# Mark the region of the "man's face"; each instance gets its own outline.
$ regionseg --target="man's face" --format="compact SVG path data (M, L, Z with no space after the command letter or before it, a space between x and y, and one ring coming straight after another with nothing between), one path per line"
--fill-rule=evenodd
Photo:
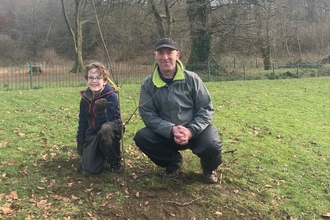
M93 92L97 92L102 89L102 87L107 83L107 79L106 81L101 75L100 72L97 68L93 68L88 71L87 82L89 87L92 91Z
M163 75L172 74L175 72L176 68L176 61L179 59L180 53L179 51L171 49L172 48L161 48L153 53L156 61L159 66L160 70Z

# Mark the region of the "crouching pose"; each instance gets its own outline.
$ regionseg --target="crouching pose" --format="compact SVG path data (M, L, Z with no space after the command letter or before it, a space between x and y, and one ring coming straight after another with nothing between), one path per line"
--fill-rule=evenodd
M103 171L107 163L110 164L110 168L113 172L118 173L122 170L120 145L120 141L122 133L121 128L122 124L120 114L117 95L115 89L108 85L108 81L109 73L103 64L98 62L94 62L86 66L85 73L85 77L87 81L88 87L86 90L80 92L81 97L77 137L77 152L82 158L82 162L78 169L83 174L98 174Z
M222 143L218 133L218 129L211 123L214 113L214 109L208 91L200 78L194 73L185 69L179 59L180 53L178 50L176 42L168 38L164 38L159 40L156 44L154 52L154 56L156 61L154 72L146 78L141 87L139 110L140 115L146 127L138 131L133 139L140 150L144 153L157 165L165 168L164 178L176 178L184 166L184 162L180 150L190 149L200 160L204 181L211 183L216 183L218 179L216 171L222 160L221 149L222 151Z

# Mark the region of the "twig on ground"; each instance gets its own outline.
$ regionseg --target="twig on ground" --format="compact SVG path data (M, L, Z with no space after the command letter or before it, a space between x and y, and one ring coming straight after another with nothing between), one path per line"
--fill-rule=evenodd
M219 185L221 185L222 181L222 174L221 172L220 177Z
M230 150L223 152L223 154L230 153L234 153L234 152L238 150L236 149L232 149L234 150Z
M198 200L202 198L204 195L201 196L189 202L184 203L180 203L172 201L166 201L166 203L172 203L180 206L184 206L189 205Z

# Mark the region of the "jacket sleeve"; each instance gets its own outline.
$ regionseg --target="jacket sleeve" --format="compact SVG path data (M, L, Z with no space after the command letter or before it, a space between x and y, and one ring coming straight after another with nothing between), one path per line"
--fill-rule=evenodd
M87 112L87 107L84 107L84 103L83 99L81 99L79 108L78 123L78 127L76 139L79 140L85 140L85 133L88 127L88 123L86 118Z
M190 130L192 132L192 136L193 138L198 136L211 122L213 118L214 114L214 110L212 102L208 91L205 85L199 77L195 78L194 79L193 86L192 91L193 89L193 94L192 94L195 104L195 109L193 118L191 122L187 126Z
M153 129L153 131L167 138L172 138L172 128L175 124L165 120L158 116L157 112L159 111L156 107L154 103L154 99L156 98L157 94L157 90L154 91L150 89L152 81L151 80L151 76L149 76L143 83L141 86L140 96L139 107L139 112L142 119L145 125Z
M107 121L113 122L117 124L121 124L122 123L121 121L120 110L119 103L117 95L118 94L114 91L108 95L106 99L110 102L112 102L112 104L107 107L106 110L106 115Z

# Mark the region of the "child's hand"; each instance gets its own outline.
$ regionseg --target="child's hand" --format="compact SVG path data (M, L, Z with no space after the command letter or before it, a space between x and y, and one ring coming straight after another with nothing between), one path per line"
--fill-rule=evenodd
M105 98L101 98L101 99L96 100L95 103L96 112L98 113L102 113L106 110L104 109L111 104L112 104L112 102L108 102Z

